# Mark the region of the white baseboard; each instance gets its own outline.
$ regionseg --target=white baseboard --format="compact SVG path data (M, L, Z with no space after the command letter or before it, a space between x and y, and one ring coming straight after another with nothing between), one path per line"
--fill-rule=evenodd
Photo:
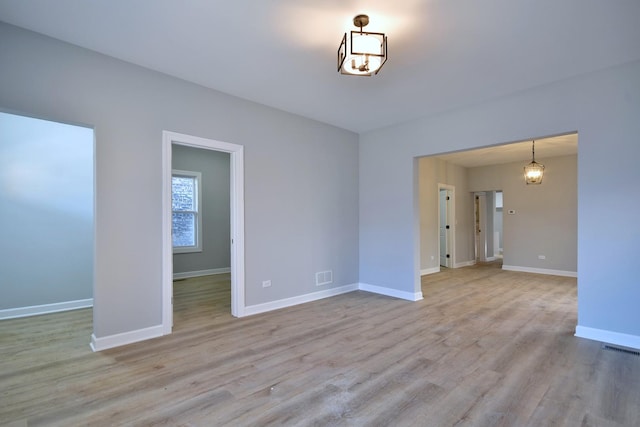
M353 284L340 287L328 289L303 295L255 305L245 307L244 312L244 316L248 316L288 307L318 300L358 290L358 284Z
M205 276L219 274L230 273L231 269L229 268L218 268L216 269L212 269L196 271L187 272L173 273L173 280Z
M441 271L439 266L436 267L430 268L421 270L420 273L421 276L426 275L437 273L438 273Z
M32 316L52 313L93 307L93 298L80 300L33 306L13 308L0 310L0 320Z
M454 268L460 268L470 266L472 266L476 264L476 261L474 260L470 260L472 261L465 261L457 263L455 263Z
M335 288L333 288L298 296L256 305L248 306L244 307L243 317L276 310L322 299L358 290L360 290L398 298L411 301L418 301L423 299L422 292L412 293L384 287L360 283L356 283ZM90 346L94 352L108 349L145 340L159 337L164 335L162 324L151 327L99 338L92 334Z
M540 274L560 276L569 277L577 277L577 272L571 271L556 270L550 269L546 269L526 267L507 265L503 265L502 268L503 270L512 271L533 273Z
M91 349L95 352L104 350L137 342L162 336L163 334L163 329L162 325L158 325L151 327L98 338L93 334L92 334L90 343Z
M311 293L295 297L245 307L244 314L246 316L257 314L279 309L293 306L358 290L360 290L412 301L418 301L423 299L422 292L412 293L384 287L358 283Z
M487 262L491 262L496 260L498 258L495 256L491 256L493 257L487 257L485 261Z
M599 329L581 326L577 325L576 328L575 336L578 337L606 343L640 350L640 336L632 335Z
M422 292L411 293L411 292L402 291L391 288L384 287L362 283L359 283L359 290L361 290L374 293L393 297L411 301L418 301L423 299Z

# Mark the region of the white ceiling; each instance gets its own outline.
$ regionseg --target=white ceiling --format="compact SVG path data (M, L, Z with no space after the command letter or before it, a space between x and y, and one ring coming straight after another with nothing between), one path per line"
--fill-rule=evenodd
M521 161L528 163L532 158L532 140L520 142L466 151L437 155L436 157L457 165L469 168L483 166L501 164ZM577 154L578 146L578 135L576 133L535 140L535 152L536 160L554 157Z
M587 72L640 59L640 1L634 0L394 0L91 0L0 0L0 20L233 95L360 133L411 119L482 102L486 100ZM336 72L336 53L342 34L352 28L352 17L360 12L370 15L368 30L386 32L389 39L389 60L377 77L344 76Z

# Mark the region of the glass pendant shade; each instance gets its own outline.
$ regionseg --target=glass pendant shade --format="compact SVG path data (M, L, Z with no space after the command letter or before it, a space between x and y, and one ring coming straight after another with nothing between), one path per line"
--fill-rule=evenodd
M381 53L382 47L380 41L375 37L366 33L352 32L351 37L351 50L352 54L348 55L343 64L343 72L350 74L369 75L378 71L381 65Z
M534 185L541 184L542 182L545 166L535 161L535 141L533 141L532 148L532 160L529 164L524 167L524 173L525 181L527 185L533 184Z
M544 173L544 166L541 164L533 161L524 167L524 171L525 179L527 185L532 184L541 184Z

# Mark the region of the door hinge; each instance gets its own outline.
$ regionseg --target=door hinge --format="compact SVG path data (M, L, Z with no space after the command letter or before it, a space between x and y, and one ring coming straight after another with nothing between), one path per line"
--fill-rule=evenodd
M450 197L448 196L447 195L446 200L450 200Z

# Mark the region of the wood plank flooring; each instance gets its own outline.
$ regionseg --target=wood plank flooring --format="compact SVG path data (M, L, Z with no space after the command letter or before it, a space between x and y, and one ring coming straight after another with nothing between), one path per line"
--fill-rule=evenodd
M210 276L175 282L175 327L172 335L99 353L90 352L91 309L0 322L0 424L15 426L137 425L182 426L640 426L640 357L602 349L599 343L573 337L576 321L576 279L503 271L492 264L443 271L423 278L424 301L409 302L359 291L311 303L241 319L231 318L229 275Z

